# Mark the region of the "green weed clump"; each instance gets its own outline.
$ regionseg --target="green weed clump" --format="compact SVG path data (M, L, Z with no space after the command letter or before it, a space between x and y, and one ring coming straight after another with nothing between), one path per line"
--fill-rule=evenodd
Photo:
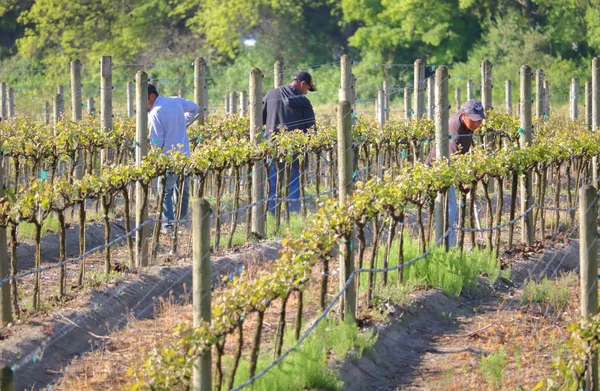
M481 358L480 366L479 370L482 375L488 384L489 385L497 389L501 383L505 370L507 366L507 355L503 347L497 352L493 353L486 357Z
M539 282L536 282L530 279L525 285L521 297L521 304L526 305L533 305L537 304L542 305L548 305L554 311L560 311L567 305L569 298L569 287L573 284L577 283L577 276L573 273L569 273L561 278L554 280L550 280L546 277Z
M302 391L309 389L332 390L341 390L343 386L339 372L330 365L330 360L334 358L341 361L349 355L360 357L364 349L373 345L376 340L375 332L360 333L355 325L344 323L337 323L333 320L326 319L319 324L311 335L302 344L277 366L273 368L268 372L253 385L253 391L292 390ZM235 386L239 385L248 380L249 361L241 360L236 373ZM265 350L258 359L257 374L273 361L272 352ZM287 331L284 343L284 352L295 343L292 328ZM224 358L225 368L231 368L231 359ZM225 375L226 379L228 374L226 369Z

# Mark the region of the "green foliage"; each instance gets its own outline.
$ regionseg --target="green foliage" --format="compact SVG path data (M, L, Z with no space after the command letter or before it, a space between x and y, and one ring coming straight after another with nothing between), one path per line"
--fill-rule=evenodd
M479 369L482 375L490 386L497 388L501 383L505 370L507 366L507 355L503 347L499 351L491 354L486 357L485 356L481 358Z
M524 287L521 296L521 303L527 305L532 305L536 304L550 307L553 311L558 312L562 310L568 302L569 296L569 286L571 286L577 282L577 276L571 273L556 280L549 280L546 276L539 282L529 280Z

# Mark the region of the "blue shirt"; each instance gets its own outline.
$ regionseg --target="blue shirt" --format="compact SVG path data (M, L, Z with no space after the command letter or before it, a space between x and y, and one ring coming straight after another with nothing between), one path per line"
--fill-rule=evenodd
M195 118L199 111L199 107L195 102L178 97L167 97L157 96L156 100L149 114L150 142L154 145L162 148L164 152L175 151L180 151L189 156L190 149L186 126Z

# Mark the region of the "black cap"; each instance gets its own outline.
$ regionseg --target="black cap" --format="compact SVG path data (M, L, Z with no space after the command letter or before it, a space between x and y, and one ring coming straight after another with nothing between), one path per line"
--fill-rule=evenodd
M485 119L484 109L481 101L472 99L465 102L462 108L463 112L467 114L471 119L476 121Z
M309 86L309 91L313 92L317 91L313 84L312 77L309 72L301 71L297 71L295 75L293 80L300 81L305 81Z
M159 96L158 92L155 85L149 84L148 85L148 95L152 94L156 94L154 95Z

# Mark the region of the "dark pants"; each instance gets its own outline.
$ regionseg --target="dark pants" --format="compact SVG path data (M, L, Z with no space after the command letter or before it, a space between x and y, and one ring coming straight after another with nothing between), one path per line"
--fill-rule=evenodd
M274 213L278 202L272 199L278 197L276 192L277 188L277 170L279 170L280 176L280 180L283 180L286 165L291 163L283 162L272 162L269 171L269 177L270 189L269 194L268 209L270 213ZM296 199L300 198L299 160L297 155L295 155L291 164L290 176L288 184L288 196L285 198ZM301 208L301 201L292 201L288 202L289 212L299 212ZM279 194L279 197L283 198L283 194ZM283 185L282 187L282 193L283 193Z

